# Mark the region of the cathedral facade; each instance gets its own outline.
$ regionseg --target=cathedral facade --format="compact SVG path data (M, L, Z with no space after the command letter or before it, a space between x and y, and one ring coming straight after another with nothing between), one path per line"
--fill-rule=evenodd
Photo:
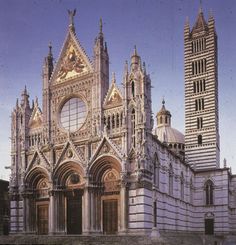
M233 233L236 229L236 178L225 165L223 169L219 167L218 97L217 74L217 40L213 16L206 22L201 10L192 29L187 22L184 30L185 52L185 90L186 136L171 127L171 113L166 109L165 100L156 116L158 126L154 129L154 120L152 116L151 80L135 47L130 63L126 62L121 89L117 84L115 74L109 80L109 56L103 33L101 20L99 33L95 40L93 62L89 59L76 36L74 21L75 11L69 11L70 22L65 41L55 68L51 46L44 62L43 71L42 111L37 100L30 106L28 93L26 87L12 112L11 151L12 162L10 183L11 215L10 224L12 234L125 234L140 233L158 236L164 231L198 232L202 234L212 234L221 235Z

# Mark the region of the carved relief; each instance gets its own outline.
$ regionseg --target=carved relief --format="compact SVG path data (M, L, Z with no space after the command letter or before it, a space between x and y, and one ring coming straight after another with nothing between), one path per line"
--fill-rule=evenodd
M81 73L85 71L87 71L87 69L83 61L81 56L77 53L76 52L74 47L72 46L74 45L69 45L69 47L64 58L63 58L61 66L58 75L58 80L68 78Z
M105 192L110 192L119 191L119 184L118 179L115 173L113 172L115 171L109 171L109 173L108 171L104 177L104 182Z

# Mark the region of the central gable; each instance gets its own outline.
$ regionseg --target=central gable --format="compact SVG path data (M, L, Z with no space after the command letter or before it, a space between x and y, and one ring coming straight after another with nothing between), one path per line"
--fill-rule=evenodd
M65 41L55 69L52 75L52 82L55 83L61 83L68 79L94 72L93 71L93 68L91 62L86 54L84 50L81 46L74 33L70 30L69 30Z

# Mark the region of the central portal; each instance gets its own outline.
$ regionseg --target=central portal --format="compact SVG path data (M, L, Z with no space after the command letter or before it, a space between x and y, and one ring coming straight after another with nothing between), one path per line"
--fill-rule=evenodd
M113 234L117 233L118 229L118 201L117 199L113 199L111 200L103 200L103 233L106 234Z
M67 234L82 234L82 196L80 193L73 191L67 194Z

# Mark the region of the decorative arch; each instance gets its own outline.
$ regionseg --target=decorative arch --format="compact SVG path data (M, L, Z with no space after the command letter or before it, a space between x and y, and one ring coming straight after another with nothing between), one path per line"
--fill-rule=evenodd
M36 189L36 188L41 180L42 182L42 179L49 181L49 175L48 171L45 168L38 166L34 168L26 175L25 179L25 183L29 188Z
M84 176L85 174L83 169L81 165L73 161L68 161L70 162L65 162L60 165L55 171L53 176L53 180L55 185L63 187L76 188L80 187L84 185Z
M112 170L119 175L122 169L121 165L119 160L113 156L106 155L108 156L103 156L99 158L93 163L92 164L89 169L89 174L91 177L91 181L95 183L99 183L103 181L105 176L104 174Z

